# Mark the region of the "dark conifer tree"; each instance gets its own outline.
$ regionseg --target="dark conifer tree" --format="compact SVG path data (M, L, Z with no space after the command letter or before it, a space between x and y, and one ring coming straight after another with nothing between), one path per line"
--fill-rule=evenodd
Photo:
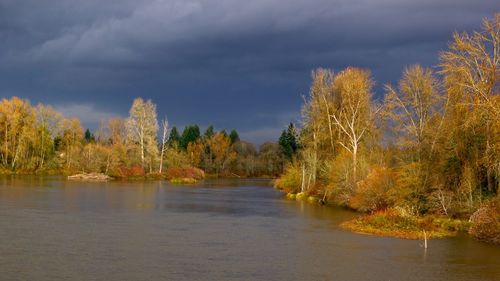
M239 141L240 140L239 135L236 130L232 129L229 135L229 139L230 137L231 143L235 144L234 143Z

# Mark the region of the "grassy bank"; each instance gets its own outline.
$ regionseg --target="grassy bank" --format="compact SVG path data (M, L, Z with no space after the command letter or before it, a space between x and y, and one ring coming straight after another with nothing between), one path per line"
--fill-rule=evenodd
M424 231L428 239L438 238L453 237L460 233L467 233L471 224L468 221L433 215L417 216L406 213L403 209L397 208L389 208L391 209L380 210L370 214L363 214L351 220L344 222L340 226L345 229L357 233L379 236L394 237L404 239L424 239ZM302 200L314 204L321 203L321 198L303 193L286 193L285 197L290 200Z
M389 209L376 212L372 214L362 215L356 218L341 224L341 227L357 233L368 234L379 236L386 236L407 239L424 239L424 235L427 235L427 238L442 238L455 236L459 233L466 233L471 225L467 221L432 215L420 216L407 215L403 211L396 209Z

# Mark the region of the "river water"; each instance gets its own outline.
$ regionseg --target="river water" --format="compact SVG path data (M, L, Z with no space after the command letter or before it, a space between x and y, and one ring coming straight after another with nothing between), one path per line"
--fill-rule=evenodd
M0 280L253 280L500 280L500 247L481 243L465 237L429 241L429 249L424 250L418 241L393 239L354 234L340 229L337 224L356 215L345 210L286 200L264 180L228 180L212 181L190 186L173 186L165 182L123 182L95 183L71 182L55 177L32 177L16 178L0 178Z

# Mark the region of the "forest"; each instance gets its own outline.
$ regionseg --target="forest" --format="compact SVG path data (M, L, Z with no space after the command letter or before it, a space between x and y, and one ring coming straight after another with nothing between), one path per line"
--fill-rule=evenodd
M372 214L374 220L396 217L404 227L412 227L411 223L406 223L405 218L428 215L481 220L497 229L490 234L484 229L471 231L483 231L482 235L500 243L500 201L498 196L500 185L500 97L499 93L500 27L500 14L483 21L482 30L470 33L455 33L448 49L440 53L440 64L432 69L415 64L404 69L397 85L385 84L383 99L375 100L373 91L374 83L369 70L350 66L336 73L329 69L316 69L312 74L312 83L302 109L302 129L296 133L297 144L288 146L287 154L292 160L287 166L283 175L276 183L277 187L289 192L291 196L316 195L326 202L330 202ZM371 223L368 218L349 228L365 228ZM373 229L381 229L384 225L375 225Z
M164 177L173 178L201 178L205 175L233 177L251 177L262 176L273 177L281 173L285 159L280 146L273 142L263 143L257 151L255 145L240 139L236 129L228 133L224 130L216 131L210 125L202 135L198 125L187 125L181 133L174 125L171 129L166 118L159 122L157 118L156 106L151 100L135 99L130 109L130 116L126 118L117 117L102 121L98 129L94 133L88 129L84 131L80 120L76 118L67 118L50 106L42 104L32 106L28 100L14 97L0 101L0 159L3 174L15 173L20 174L32 173L43 174L102 173L118 178L151 176L158 178Z

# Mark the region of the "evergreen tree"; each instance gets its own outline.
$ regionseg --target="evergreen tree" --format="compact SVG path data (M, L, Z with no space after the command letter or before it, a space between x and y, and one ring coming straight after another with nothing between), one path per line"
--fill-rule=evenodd
M280 145L283 152L288 159L291 160L296 152L298 148L297 138L297 134L294 126L293 123L290 123L287 129L283 131L279 139L279 145Z
M232 144L240 140L239 135L236 130L232 129L229 135L229 139L230 138Z
M91 132L87 127L87 129L84 134L84 137L85 143L94 143L95 141L95 137L93 133L91 133Z
M204 134L204 138L206 139L210 139L215 133L214 134L214 129L213 125L210 125L206 130Z
M180 142L180 146L185 150L186 150L189 144L189 143L197 141L200 137L200 130L198 125L189 125L187 126L186 126L183 132Z
M181 137L176 126L173 126L170 132L170 134L168 140L168 144L170 145L179 144L180 142Z

